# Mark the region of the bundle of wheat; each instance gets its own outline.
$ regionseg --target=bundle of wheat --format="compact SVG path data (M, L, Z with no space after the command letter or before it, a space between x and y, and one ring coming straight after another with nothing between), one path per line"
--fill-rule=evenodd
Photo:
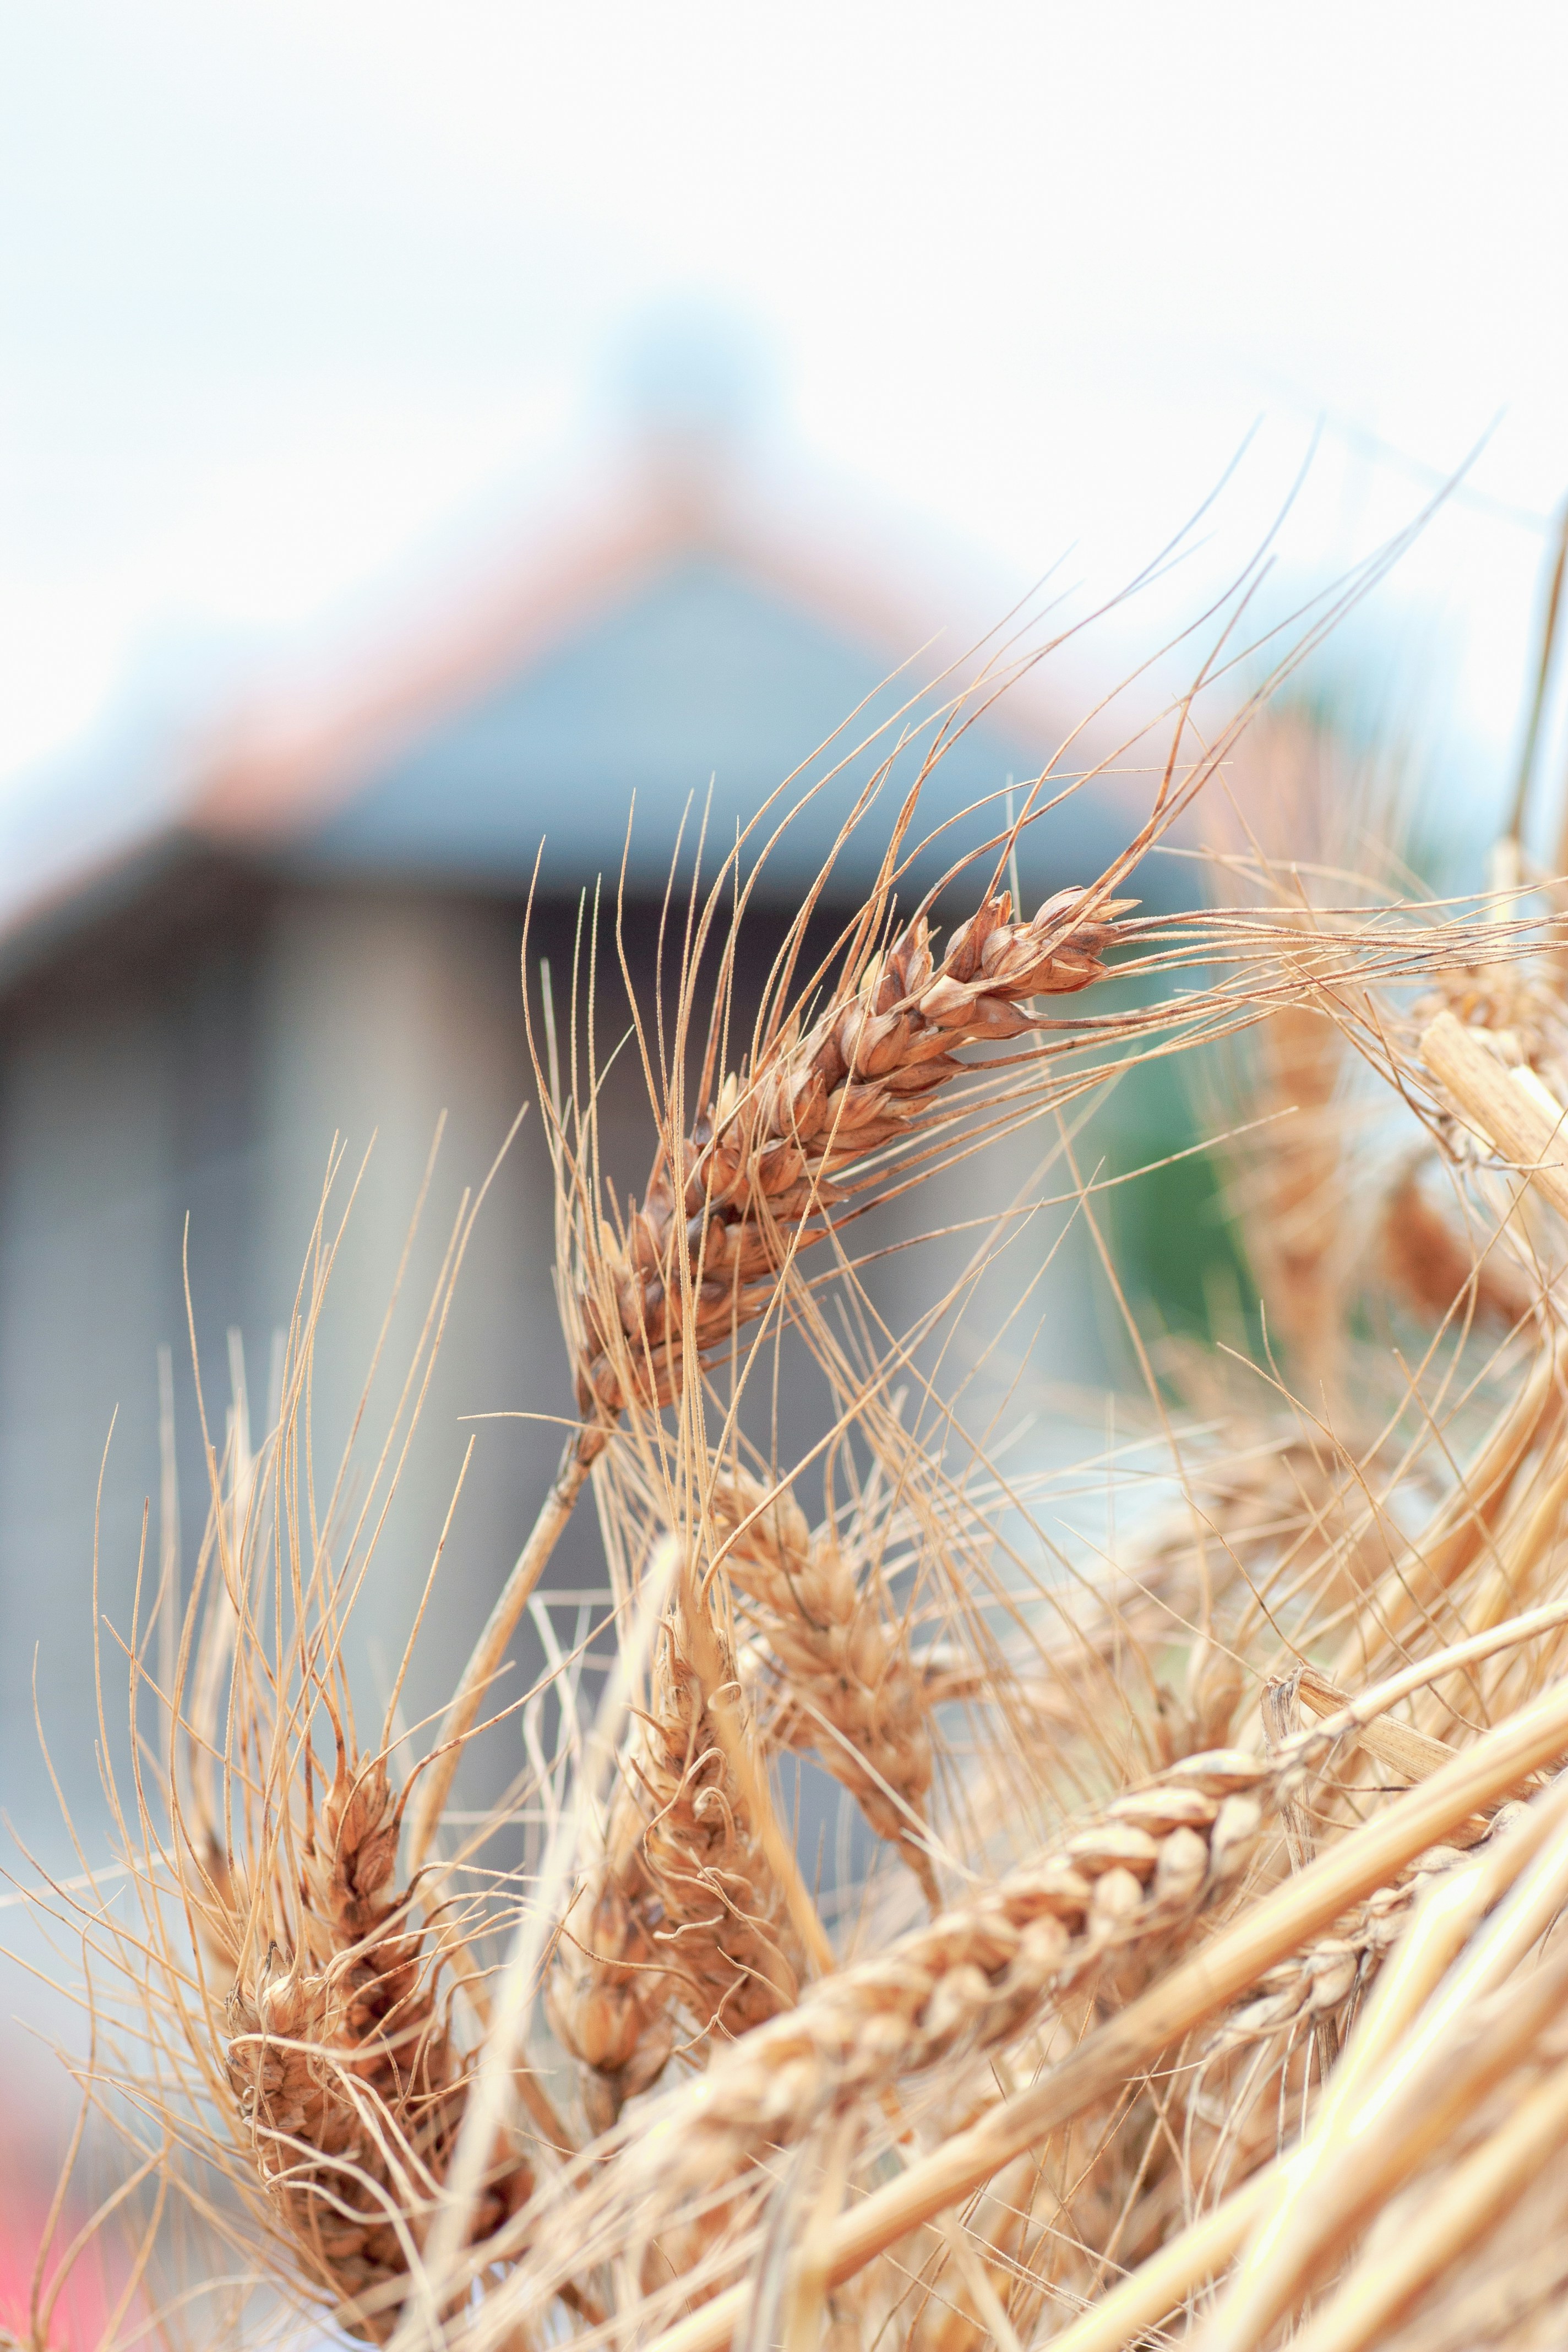
M546 1090L558 1171L563 1320L583 1413L539 1520L418 1767L395 1721L406 1654L377 1740L358 1740L343 1653L458 1263L460 1233L367 1498L302 1503L312 1348L332 1250L318 1236L271 1429L255 1452L238 1406L166 1687L151 1684L132 1627L132 1704L160 1710L121 1825L132 1906L61 1895L126 2021L83 2068L162 2200L174 2192L287 2312L416 2352L510 2352L522 2343L689 2352L832 2344L835 2352L1112 2352L1182 2325L1211 2352L1256 2352L1298 2324L1312 2347L1556 2340L1564 2276L1509 2209L1568 2134L1556 1928L1568 1888L1568 1475L1562 1466L1564 988L1552 905L1489 908L1333 907L1233 852L1225 908L1163 928L1126 923L1128 856L1021 922L997 869L946 948L893 909L901 831L830 962L800 985L796 926L746 1052L730 1055L722 962L691 1113L684 1105L703 931L689 940L673 1051L647 1055L658 1134L642 1202L619 1212L599 1181L593 1079L572 1112ZM1229 1038L1252 1024L1238 1204L1264 1305L1251 1384L1211 1345L1180 1409L1137 1333L1148 1388L1133 1445L1104 1462L1109 1505L1090 1527L1052 1528L1053 1474L975 1434L915 1335L889 1333L847 1248L851 1218L931 1161L1040 1111L1082 1110L1147 1054ZM520 1705L527 1768L483 1818L443 1817L453 1774L567 1513L594 1475L612 1597ZM801 1460L785 1460L742 1332L790 1321L825 1380L826 1423ZM1056 1025L1033 1000L1087 989L1120 937L1173 992ZM1388 1081L1390 1147L1348 1215L1344 1072ZM1427 1328L1395 1364L1373 1349L1376 1231L1398 1234L1400 1295ZM1538 2233L1560 2219L1561 2185L1537 2181L1521 2210ZM1411 1186L1438 1155L1452 1178L1452 1215ZM594 1720L582 1694L616 1648ZM1093 1181L1075 1203L1100 1239Z

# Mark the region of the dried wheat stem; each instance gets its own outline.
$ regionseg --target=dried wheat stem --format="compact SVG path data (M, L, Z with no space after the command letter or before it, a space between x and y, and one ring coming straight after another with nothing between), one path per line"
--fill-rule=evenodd
M1377 1759L1401 1774L1407 1784L1423 1778L1447 1761L1455 1750L1446 1743L1407 1726L1380 1717L1357 1726L1358 1741ZM1300 1668L1289 1679L1290 1685L1310 1711L1321 1720L1336 1717L1345 1710L1355 1710L1356 1698L1310 1665Z
M691 1656L708 1717L725 1757L737 1794L784 1904L800 1948L818 1976L832 1973L838 1959L800 1872L794 1847L783 1834L752 1724L747 1720L734 1660L727 1653L705 1605L694 1595L688 1597L685 1611Z
M1330 2076L1305 2144L1271 2174L1271 2185L1231 2293L1243 2305L1254 2281L1261 2280L1268 2294L1270 2259L1326 2165L1332 2163L1352 2105L1383 2069L1390 2050L1410 2025L1484 1912L1531 1854L1540 1820L1527 1823L1494 1854L1429 1884L1340 2062Z
M685 1139L668 1139L644 1199L618 1235L604 1225L585 1239L589 1280L579 1297L584 1336L577 1376L583 1412L613 1418L631 1397L666 1402L677 1391L686 1353L707 1356L771 1302L780 1270L804 1225L845 1197L834 1179L911 1132L928 1096L963 1070L958 1048L1015 1038L1036 1025L1019 1005L1035 995L1079 991L1098 978L1125 902L1070 889L1047 901L1030 922L1012 921L1010 894L995 893L957 930L937 962L926 918L919 915L882 951L853 965L823 1013L806 1028L796 1012L763 1048L756 1064L726 1076Z
M1331 2161L1307 2173L1281 2167L1280 2182L1290 2200L1289 2228L1268 2244L1267 2263L1252 2269L1251 2253L1198 2339L1205 2352L1255 2352L1279 2319L1295 2308L1310 2278L1336 2257L1349 2238L1524 2058L1560 2009L1568 1977L1568 1954L1557 1954L1464 2021L1451 2021L1435 2063L1411 2070L1389 2086L1407 2049L1378 2077L1378 2129L1332 2135Z
M786 1737L792 1746L814 1746L826 1768L853 1796L872 1830L899 1849L916 1874L934 1910L940 1903L934 1872L921 1835L932 1774L929 1681L911 1661L900 1628L886 1622L872 1591L863 1592L831 1520L815 1536L787 1487L771 1493L742 1473L716 1487L710 1505L715 1541L729 1578L752 1605L752 1621L782 1674L787 1694Z
M509 1643L563 1530L594 1464L609 1440L604 1427L586 1423L566 1444L551 1486L526 1542L497 1599L442 1721L437 1747L421 1780L411 1812L409 1848L411 1871L418 1872L429 1854L468 1736L471 1732L486 1694L503 1664Z
M1489 1147L1529 1176L1562 1215L1568 1216L1568 1139L1562 1133L1568 1113L1529 1067L1508 1068L1474 1032L1466 1028L1450 1012L1442 1012L1422 1034L1419 1049L1424 1062Z
M1568 1843L1561 1833L1568 1815L1568 1784L1561 1784L1531 1810L1496 1853L1431 1890L1392 1971L1358 2030L1358 2040L1374 2057L1380 2111L1389 2119L1366 2189L1398 2175L1398 2136L1392 2118L1415 2105L1415 2129L1425 2131L1433 2099L1443 2100L1467 2080L1462 2058L1473 2010L1517 1968L1558 1914L1568 1885ZM1250 2248L1215 2324L1217 2338L1237 2352L1258 2337L1285 2309L1319 2246L1343 2222L1345 2182L1367 2156L1347 2121L1348 2102L1331 2081L1309 2139L1283 2175L1277 2201ZM1435 1979L1510 1881L1511 1891L1412 2024L1401 2006L1401 1989L1420 1973ZM1382 2024L1385 2011L1408 2026L1390 2053ZM1485 2088L1485 2066L1473 2082ZM1517 1996L1528 2010L1530 1989Z
M1568 1687L1563 1687L1481 1737L1472 1748L1258 1902L1201 1950L1088 2037L1068 2059L866 2198L832 2230L829 2284L839 2284L910 2231L974 2192L1009 2160L1144 2071L1160 2054L1245 1990L1262 1973L1445 1835L1471 1811L1500 1799L1526 1776L1568 1752ZM730 2290L656 2338L648 2352L722 2352L744 2306L744 2285Z
M1471 1929L1510 1875L1528 1860L1537 1822L1510 1841L1505 1851L1434 1885L1430 1880L1418 1914L1378 1981L1375 1993L1329 2082L1314 2119L1315 2131L1344 2111L1375 2071L1392 2039L1414 2018ZM1276 2206L1289 2167L1300 2160L1293 2157L1269 2166L1172 2240L1060 2336L1058 2352L1121 2352L1142 2330L1162 2320L1198 2284L1215 2274L1237 2252L1264 2216Z
M1481 2237L1568 2141L1568 2062L1563 2062L1533 2088L1506 2122L1443 2179L1423 2191L1418 2210L1409 2214L1396 2238L1363 2259L1295 2340L1297 2352L1365 2352L1417 2294Z
M461 2274L463 2249L475 2243L474 2221L483 2194L487 2147L510 2124L519 2058L524 2054L540 1971L559 1916L557 1906L582 1842L584 1825L603 1808L616 1767L619 1743L632 1696L645 1675L669 1587L679 1565L677 1548L668 1540L656 1547L580 1755L571 1801L557 1821L543 1857L534 1899L518 1917L501 1975L489 2032L475 2070L472 2095L450 2166L445 2198L431 2232L427 2260L395 2339L401 2347L436 2338L442 2310L454 2293L468 2294L474 2271L486 2267L483 2251L467 2276ZM575 2281L566 2283L565 2293L577 2292Z
M1568 1623L1568 1600L1542 1605L1451 1644L1390 1676L1350 1700L1292 1746L1315 1758L1321 1743L1336 1743L1352 1734L1364 1739L1377 1716L1451 1671L1472 1664ZM1303 1677L1303 1696L1309 1693Z

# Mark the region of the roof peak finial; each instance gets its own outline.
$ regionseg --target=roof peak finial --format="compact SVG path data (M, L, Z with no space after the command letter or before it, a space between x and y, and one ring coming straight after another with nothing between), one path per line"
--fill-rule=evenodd
M773 400L778 368L768 337L752 318L712 296L683 295L668 297L634 319L621 338L612 379L616 405L647 457L661 471L687 478L719 473L752 433Z

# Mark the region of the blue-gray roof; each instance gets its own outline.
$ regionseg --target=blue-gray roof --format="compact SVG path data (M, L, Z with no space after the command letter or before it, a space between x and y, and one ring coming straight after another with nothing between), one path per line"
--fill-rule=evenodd
M574 891L595 874L617 871L633 793L637 803L628 875L637 888L662 887L684 814L689 844L711 783L709 841L728 845L786 775L809 759L808 775L822 775L911 698L911 679L888 681L885 653L718 554L685 551L549 651L436 719L297 842L300 859L315 868L439 877L505 888L526 882L543 838L542 887ZM961 736L927 788L925 827L1037 770L1050 748L1007 731L1005 703ZM897 737L859 753L795 825L768 865L774 888L795 891L816 872L856 793ZM1026 885L1089 877L1110 849L1106 817L1086 796L1047 818L1024 856ZM864 880L920 755L907 748L843 872L847 886ZM1000 809L964 827L970 840L995 830ZM810 757L838 729L844 730L826 754Z

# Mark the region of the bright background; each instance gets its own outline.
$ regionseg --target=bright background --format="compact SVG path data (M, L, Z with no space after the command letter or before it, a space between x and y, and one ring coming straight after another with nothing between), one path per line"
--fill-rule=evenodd
M1513 768L1545 544L1568 482L1568 14L1547 5L984 5L449 0L0 0L0 925L38 874L89 866L92 842L135 832L173 748L246 692L509 546L668 388L744 410L754 472L865 520L862 544L924 551L960 630L997 619L1044 575L1081 611L1146 563L1245 454L1174 576L1100 626L1057 682L1069 708L1132 665L1245 562L1298 483L1261 610L1273 615L1362 560L1479 453L1394 574L1353 614L1331 652L1335 715L1411 748L1450 833L1480 839ZM42 1684L83 1777L92 1772L93 1694L82 1663L95 1475L113 1404L125 1513L105 1553L132 1573L142 1498L156 1475L152 1339L185 1344L176 1273L196 1143L223 1128L195 1196L203 1307L216 1320L250 1236L244 1204L284 1198L237 1114L249 1068L216 1011L204 1027L121 990L117 970L85 1015L0 1024L0 1451L5 1465L0 1661L22 1692L46 1603L66 1635L43 1655ZM308 1096L314 1033L373 1005L387 1036L458 968L437 935L404 998L346 926L289 997L300 1099L366 1135L385 1065L363 1054L363 1091ZM0 2072L58 2121L61 2077L7 2015L51 2027L46 1988L0 1963ZM0 1811L54 1820L20 1698ZM474 1024L423 1027L431 1076L479 1097ZM510 1552L523 1469L496 1437L495 1517ZM406 1150L422 1169L435 1108L403 1082ZM506 980L504 1051L518 1055L514 934L493 914ZM1174 1084L1151 1112L1132 1164L1172 1150ZM435 1433L466 1444L457 1412L522 1393L473 1380ZM278 1164L313 1190L321 1160L280 1124ZM519 1349L514 1288L470 1286ZM472 1113L487 1163L516 1094ZM1557 714L1541 763L1549 803L1568 765ZM484 1547L468 1545L467 1605L488 1607ZM1168 1273L1169 1241L1147 1208L1142 1259ZM548 1313L548 1216L529 1265ZM286 1312L302 1237L288 1225Z
M1342 643L1342 665L1397 692L1467 796L1494 798L1512 757L1545 522L1568 485L1566 18L1551 5L368 5L10 4L0 20L0 849L47 830L68 773L115 789L115 751L218 702L242 677L500 528L605 425L637 323L674 305L729 315L764 382L758 436L972 555L997 605L1047 572L1089 594L1139 566L1208 494L1254 423L1260 430L1205 541L1152 617L1142 605L1100 635L1096 660L1111 671L1247 552L1321 434L1281 546L1287 585L1316 587L1398 525L1489 434L1464 484Z

